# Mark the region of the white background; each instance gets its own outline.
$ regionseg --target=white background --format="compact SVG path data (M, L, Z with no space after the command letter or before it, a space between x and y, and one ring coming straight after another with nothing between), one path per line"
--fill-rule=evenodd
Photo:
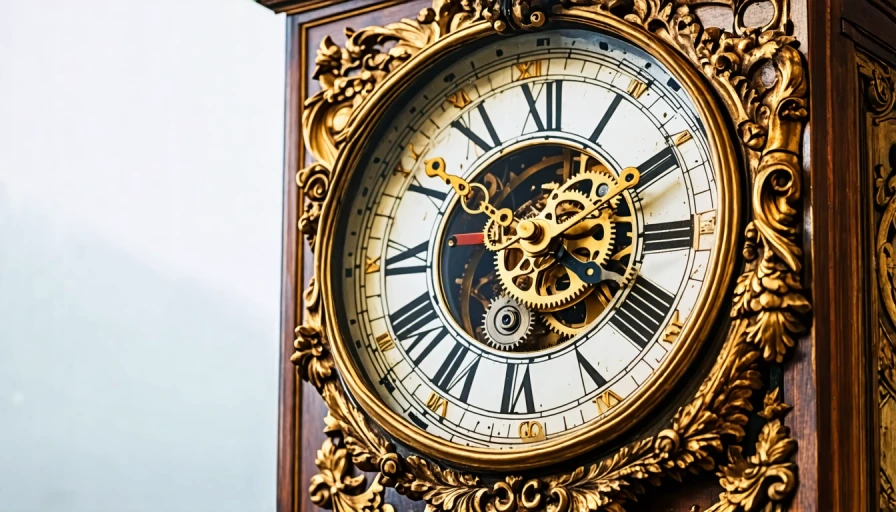
M0 0L0 512L180 512L274 511L275 494L283 110L284 20L248 0Z

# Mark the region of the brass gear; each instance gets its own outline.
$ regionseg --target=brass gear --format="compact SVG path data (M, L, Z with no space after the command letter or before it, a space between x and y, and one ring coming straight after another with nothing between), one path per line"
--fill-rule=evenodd
M496 253L496 264L499 279L506 293L528 307L541 312L557 311L583 298L592 288L571 271L559 264L550 256L532 256L517 248L512 246ZM616 178L610 172L599 171L582 173L550 193L541 212L536 217L552 223L561 223L587 209L600 199L602 188L615 186ZM561 245L573 256L584 261L592 261L602 266L609 260L615 239L615 228L612 209L601 209L583 220L556 240L557 246ZM486 246L507 234L502 227L492 221L486 224Z
M608 284L602 283L596 287L576 304L570 305L567 309L574 307L585 307L584 321L576 322L563 318L562 311L550 313L540 313L541 320L553 333L569 338L576 336L601 316L608 306L614 295Z
M498 277L506 293L527 307L539 311L555 311L580 298L588 291L589 286L571 271L560 265L551 256L535 257L528 256L519 248L511 247L497 253L495 258ZM563 283L564 289L558 289L555 283ZM554 286L545 288L545 282L554 284ZM545 295L540 290L546 290Z

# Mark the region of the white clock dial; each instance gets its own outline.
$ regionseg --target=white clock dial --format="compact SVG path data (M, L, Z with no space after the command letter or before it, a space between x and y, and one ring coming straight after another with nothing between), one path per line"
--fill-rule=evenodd
M497 40L479 50L456 55L397 108L373 140L342 204L333 263L339 320L354 358L371 388L388 407L420 429L455 444L498 449L514 449L572 434L612 413L658 373L678 342L679 329L695 314L708 283L705 278L716 244L719 191L708 139L699 115L683 87L661 63L629 43L593 32L565 29ZM506 228L486 224L503 210L513 217ZM490 247L523 236L527 225L536 232L501 249ZM473 191L460 198L464 182ZM624 181L634 169L634 183Z

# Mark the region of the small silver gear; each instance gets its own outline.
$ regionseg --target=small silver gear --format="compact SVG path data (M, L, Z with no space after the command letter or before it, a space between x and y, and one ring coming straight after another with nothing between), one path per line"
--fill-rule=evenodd
M524 343L532 333L535 322L534 316L529 309L510 297L502 296L492 301L484 317L484 329L486 337L491 345L500 350L510 351Z

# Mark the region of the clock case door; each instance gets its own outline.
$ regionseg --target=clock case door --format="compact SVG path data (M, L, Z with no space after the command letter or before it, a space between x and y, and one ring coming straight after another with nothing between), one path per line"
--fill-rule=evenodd
M282 350L279 460L278 465L278 511L318 510L310 494L309 481L321 472L316 463L321 448L327 439L324 429L327 407L314 387L301 381L290 358L294 352L295 330L305 316L302 295L313 274L313 258L297 227L306 206L301 190L295 186L297 172L314 161L303 141L302 124L303 102L321 89L314 76L316 50L327 35L340 45L345 41L345 29L387 24L403 18L414 18L419 11L432 5L431 0L325 0L309 1L287 0L260 0L268 7L287 14L286 153L284 179L284 240L282 302ZM815 435L815 399L814 370L811 363L810 339L798 339L794 364L784 365L781 377L785 395L799 389L800 400L790 400L796 407L790 417L794 438L813 439ZM664 485L661 492L650 492L626 506L627 510L703 511L716 502L723 490L717 477L708 471L687 480L687 485ZM708 7L698 11L705 25L730 26L730 7ZM425 503L408 500L391 489L386 489L386 501L400 511L425 510ZM794 504L795 510L815 510L816 487L811 484L798 490ZM807 27L805 0L794 0L792 9L797 37L806 39ZM817 462L815 450L810 446L800 450L799 462L814 474ZM770 4L760 2L759 8L769 14Z

